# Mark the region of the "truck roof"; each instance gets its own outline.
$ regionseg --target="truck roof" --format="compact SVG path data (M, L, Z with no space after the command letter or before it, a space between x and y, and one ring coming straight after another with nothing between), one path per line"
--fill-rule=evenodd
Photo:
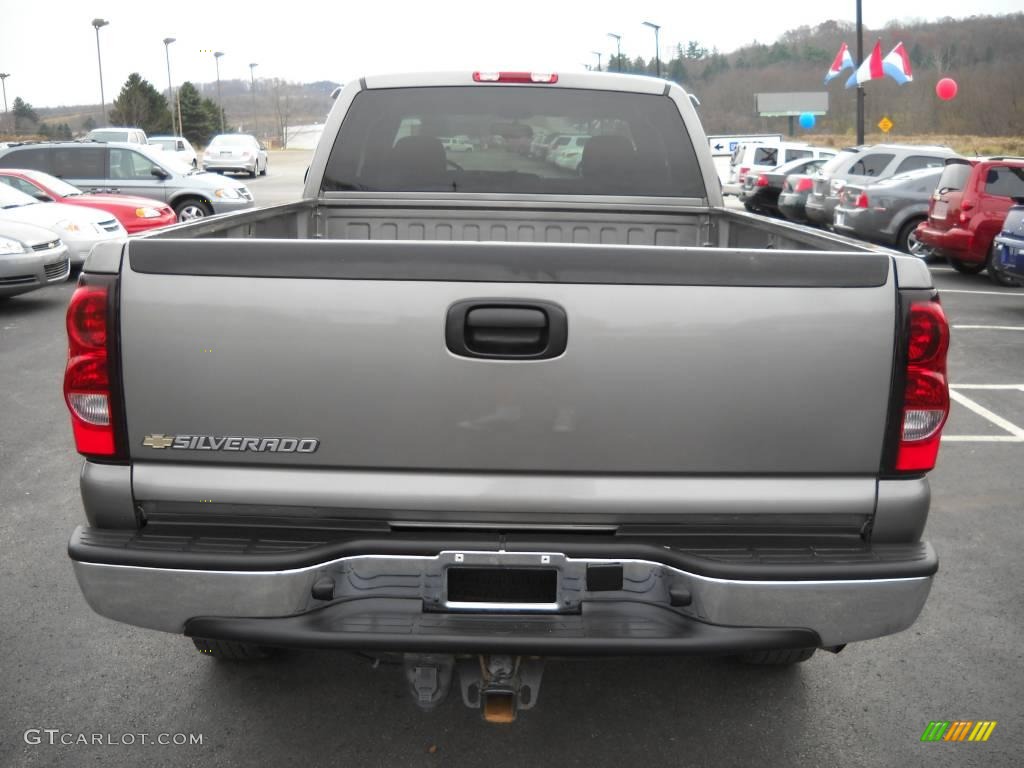
M654 94L663 93L669 88L677 85L666 80L647 76L602 72L547 72L543 74L557 74L557 82L528 84L531 88L574 88L596 90L607 90ZM444 71L428 73L402 73L364 76L359 82L368 89L415 87L483 85L525 85L521 83L507 83L491 81L476 83L473 71Z

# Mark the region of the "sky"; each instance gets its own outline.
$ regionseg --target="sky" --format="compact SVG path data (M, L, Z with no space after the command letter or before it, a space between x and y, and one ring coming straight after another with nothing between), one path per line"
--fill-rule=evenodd
M583 3L554 0L503 0L499 2L452 0L293 0L224 0L199 4L143 0L0 0L0 71L11 74L6 83L8 105L17 95L37 107L98 103L100 93L93 17L110 20L100 31L104 89L108 105L133 70L164 91L168 85L164 37L177 38L169 47L172 81L212 82L217 78L213 50L222 50L221 79L250 78L249 63L256 62L255 77L277 77L292 81L348 80L372 73L409 71L499 69L576 72L597 63L596 50L607 56L616 43L606 33L622 34L623 53L651 58L655 47L653 30L641 25L644 20L659 24L662 57L678 43L692 39L727 52L753 41L771 42L788 29L836 18L854 21L855 0L823 3L791 0L735 0L705 3L692 0L645 0ZM893 18L934 19L968 14L963 0L863 0L865 25L877 29ZM994 15L1021 11L1021 0L973 0L969 13Z

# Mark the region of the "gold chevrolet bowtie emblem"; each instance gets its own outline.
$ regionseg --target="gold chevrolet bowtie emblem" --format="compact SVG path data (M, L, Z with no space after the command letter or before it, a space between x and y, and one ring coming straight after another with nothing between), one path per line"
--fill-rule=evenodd
M144 446L153 448L162 449L168 448L172 445L174 438L160 434L155 434L151 435L147 435L143 442Z

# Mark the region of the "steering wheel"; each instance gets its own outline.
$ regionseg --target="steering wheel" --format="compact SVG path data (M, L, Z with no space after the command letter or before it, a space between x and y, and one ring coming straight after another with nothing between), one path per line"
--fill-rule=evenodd
M464 171L463 167L454 161L450 159L445 159L448 166L452 167L458 171Z

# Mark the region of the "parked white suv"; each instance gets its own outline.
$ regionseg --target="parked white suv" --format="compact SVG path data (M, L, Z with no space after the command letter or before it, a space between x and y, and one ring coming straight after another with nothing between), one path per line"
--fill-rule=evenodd
M90 130L85 138L88 140L107 143L112 142L121 142L145 145L148 143L147 135L142 129L125 127L107 127Z
M723 194L739 195L742 191L745 179L748 174L768 170L797 159L830 158L837 154L837 150L817 147L804 143L765 140L756 142L744 142L738 145L731 158L728 182L723 185Z

